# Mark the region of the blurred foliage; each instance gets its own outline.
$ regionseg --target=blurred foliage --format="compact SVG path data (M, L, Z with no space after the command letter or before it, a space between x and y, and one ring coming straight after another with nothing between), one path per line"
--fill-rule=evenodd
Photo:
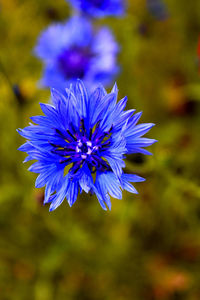
M63 0L48 0L44 1L26 0L1 0L0 4L0 98L0 166L0 299L31 300L75 299L92 300L123 300L127 299L140 300L200 300L200 155L200 82L197 52L197 44L200 31L200 0L165 0L168 17L162 21L148 10L145 0L130 0L127 17L119 19L112 18L97 21L98 24L106 24L112 28L121 47L119 58L122 73L117 80L120 90L120 97L127 95L129 99L128 106L144 112L142 122L155 122L157 126L148 135L160 141L150 149L155 154L151 157L133 155L127 163L127 170L147 178L146 182L135 184L140 194L135 196L124 192L122 201L112 199L112 212L104 212L96 199L82 194L71 209L65 201L54 213L49 213L48 206L42 206L43 191L33 188L36 175L27 171L27 167L21 163L25 155L15 150L23 142L14 129L27 125L30 116L40 113L38 102L49 102L49 91L38 89L37 85L42 69L42 64L31 54L39 32L52 22L65 20L71 13L69 5Z

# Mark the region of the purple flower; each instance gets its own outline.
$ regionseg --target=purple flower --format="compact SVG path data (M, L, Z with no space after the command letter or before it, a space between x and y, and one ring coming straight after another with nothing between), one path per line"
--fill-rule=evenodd
M104 27L96 31L94 29L90 21L83 17L74 17L64 24L56 24L52 25L40 35L35 51L36 56L43 60L44 66L43 76L40 82L41 85L47 87L53 87L59 89L64 89L72 82L78 78L84 81L87 86L91 88L95 87L99 81L107 86L111 84L115 75L117 74L119 68L116 64L116 56L119 50L118 46L114 39L112 34L108 28Z
M134 174L127 174L122 170L125 166L124 158L129 154L136 153L151 154L143 148L153 144L156 140L142 137L146 133L155 125L151 123L141 124L137 124L140 117L141 113L134 114L135 110L124 110L126 105L127 99L126 97L117 102L118 92L116 84L108 95L103 86L99 86L93 93L88 92L82 82L78 80L67 90L64 95L53 89L52 92L52 101L53 105L45 104L41 104L41 108L44 114L43 116L36 116L31 118L36 125L31 124L26 128L18 130L19 134L28 140L18 149L28 153L28 157L24 161L37 160L28 170L39 174L36 180L36 187L39 188L46 185L44 203L50 203L50 211L56 209L63 201L66 198L71 207L76 200L79 192L85 191L96 195L102 208L106 210L106 206L111 210L111 205L110 196L121 199L123 189L133 193L137 193L136 189L132 186L131 182L137 182L144 181L144 179Z
M121 16L124 14L125 8L125 0L68 0L75 9L79 10L88 15L92 17L103 18L101 17L112 16Z

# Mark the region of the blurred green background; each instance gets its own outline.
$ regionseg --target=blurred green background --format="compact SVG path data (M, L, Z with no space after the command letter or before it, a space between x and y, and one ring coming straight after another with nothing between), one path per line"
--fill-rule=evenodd
M0 178L0 299L33 300L73 299L94 300L155 300L181 300L200 300L200 159L200 85L199 64L197 56L197 44L200 31L200 0L165 0L169 17L162 21L151 15L147 9L145 0L130 0L127 16L121 19L114 18L97 21L97 24L106 24L111 27L121 47L119 58L121 73L117 80L120 91L120 97L127 95L129 99L128 106L143 111L142 122L153 122L157 124L147 136L160 140L150 150L155 154L151 157L132 155L127 163L127 169L146 178L146 182L135 184L140 195L134 195L124 192L122 201L113 199L111 212L103 211L95 197L80 196L71 209L65 201L56 211L49 213L48 206L42 206L43 190L35 190L34 185L36 175L27 171L28 165L21 164L26 155L16 150L24 140L16 133L16 128L28 125L30 115L40 114L38 102L49 102L49 91L37 89L37 82L41 76L42 64L31 53L40 31L53 21L64 21L71 13L69 5L63 0L48 0L44 1L26 0L0 0L0 163L1 167Z

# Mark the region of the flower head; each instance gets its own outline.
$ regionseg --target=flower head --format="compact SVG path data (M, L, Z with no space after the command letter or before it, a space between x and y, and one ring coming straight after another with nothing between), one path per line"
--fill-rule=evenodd
M78 78L84 81L88 87L95 87L99 81L105 85L109 85L112 82L113 78L118 72L118 68L116 64L116 56L119 50L117 45L110 30L104 27L95 32L90 21L83 17L76 17L71 18L66 24L56 24L52 25L42 33L35 48L35 55L44 61L44 70L43 77L41 81L41 86L52 87L64 90L70 81L71 83Z
M79 10L92 17L99 17L99 18L107 16L120 16L124 14L125 6L124 0L68 0L74 7L75 9Z
M81 81L77 80L63 95L52 88L52 99L53 105L40 103L44 116L36 116L31 118L36 125L31 124L27 127L17 131L28 141L18 149L27 152L28 156L24 161L37 160L28 170L39 174L36 180L36 187L40 188L46 185L44 203L51 203L50 210L57 208L63 201L66 198L70 206L76 201L79 192L83 191L87 192L95 193L103 209L111 208L110 196L121 199L123 189L136 194L137 192L130 182L137 182L145 180L137 175L129 174L125 174L123 170L125 166L124 159L127 154L136 153L151 154L148 151L142 148L153 144L156 140L141 137L155 124L149 123L136 125L142 113L133 114L135 110L124 111L127 101L126 97L117 102L118 90L116 84L112 89L111 93L107 93L102 86L97 87L92 94L88 94L87 90Z

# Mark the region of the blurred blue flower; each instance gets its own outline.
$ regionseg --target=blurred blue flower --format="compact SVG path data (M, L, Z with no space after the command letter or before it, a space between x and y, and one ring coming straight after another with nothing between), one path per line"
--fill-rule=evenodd
M98 82L101 82L107 86L113 82L113 78L117 73L119 68L116 64L116 58L119 48L113 37L113 36L109 29L104 27L95 32L90 21L85 18L76 16L71 18L66 24L56 24L52 25L40 35L35 51L36 56L43 60L44 64L44 70L43 77L40 82L41 86L52 87L59 89L63 89L78 78L84 81L88 87L92 88L95 87Z
M133 114L135 110L124 111L127 101L126 97L117 102L118 90L115 84L110 94L101 85L95 89L93 93L89 94L82 82L78 80L73 84L63 94L52 88L52 101L53 105L47 104L39 104L45 116L37 116L30 118L36 125L31 124L26 128L18 130L19 134L28 140L18 149L27 152L28 156L24 161L37 160L28 170L39 174L36 180L36 187L40 188L46 185L44 203L51 203L50 207L50 211L56 209L63 201L66 197L70 207L76 201L79 191L95 193L103 209L106 209L106 204L110 210L111 206L110 196L121 199L123 189L133 193L137 193L136 189L132 186L130 182L139 182L145 179L133 174L126 174L122 171L125 166L124 159L126 154L137 153L152 154L141 147L151 146L156 140L142 137L155 124L149 123L136 125L142 113Z
M72 5L75 9L79 10L92 17L97 17L101 18L107 16L120 16L124 14L125 8L125 0L68 0Z

